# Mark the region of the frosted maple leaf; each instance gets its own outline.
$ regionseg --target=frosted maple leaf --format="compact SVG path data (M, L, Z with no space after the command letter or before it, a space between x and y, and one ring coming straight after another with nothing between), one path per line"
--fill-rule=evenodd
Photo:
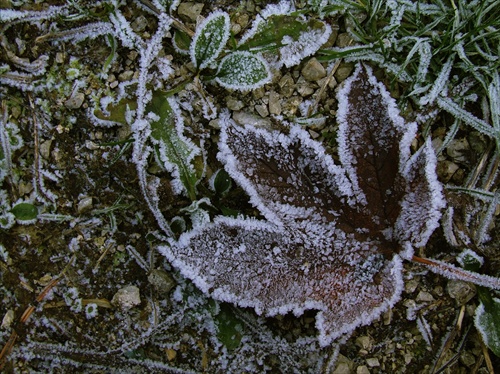
M340 166L336 164L320 143L312 140L306 131L292 124L288 134L250 126L239 127L227 116L221 119L220 151L218 155L228 173L249 194L251 203L261 212L265 219L217 217L213 222L184 234L172 245L161 249L173 264L203 291L216 299L255 309L257 313L269 316L291 312L298 316L308 309L318 310L316 321L320 344L326 345L360 325L368 324L398 301L403 287L401 260L411 258L414 246L423 246L438 224L441 209L444 205L441 188L435 173L436 159L429 140L416 154L410 155L410 145L416 134L416 124L405 122L385 87L375 79L370 68L358 65L352 77L347 80L339 93L338 130Z

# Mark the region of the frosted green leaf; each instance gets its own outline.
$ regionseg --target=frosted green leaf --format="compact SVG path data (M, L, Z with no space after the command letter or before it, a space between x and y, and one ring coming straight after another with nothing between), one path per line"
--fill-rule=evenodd
M191 45L190 52L192 63L201 70L206 67L217 58L227 42L229 37L230 21L227 12L217 11L210 14L197 28Z
M29 221L34 220L36 219L38 215L38 211L36 207L32 204L30 203L19 203L12 208L11 212L15 217L17 220L22 221Z
M279 54L278 66L285 65L289 67L299 64L302 59L315 53L328 39L331 33L331 28L325 23L319 20L313 19L306 20L298 16L280 13L291 11L286 7L277 9L275 5L268 5L267 11L263 11L263 16L258 16L253 23L252 28L247 31L243 36L239 44L239 50L268 51L277 51Z
M491 298L491 295L487 303L483 303L483 296L481 298L481 302L476 310L474 323L477 329L480 333L484 342L496 356L500 357L500 299L496 298ZM480 293L480 297L485 293L489 293L488 290L483 290L483 294Z
M179 108L173 98L168 98L164 95L159 94L155 94L152 99L151 103L147 106L147 111L153 112L156 117L151 123L151 136L158 144L159 157L162 164L173 176L172 187L175 193L186 193L190 199L195 200L196 196L197 173L192 163L193 159L199 152L199 150L194 143L183 135L183 126Z
M253 54L249 52L241 51L229 54L221 61L218 70L216 80L220 85L226 88L231 89L244 91L258 88L269 82L271 78L271 74L267 62L259 56Z

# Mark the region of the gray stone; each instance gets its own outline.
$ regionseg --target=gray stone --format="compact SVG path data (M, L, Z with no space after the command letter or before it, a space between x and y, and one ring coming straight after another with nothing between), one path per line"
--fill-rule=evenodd
M379 367L380 365L380 363L378 359L376 358L368 358L367 357L366 362L369 367Z
M474 285L460 280L450 280L447 285L446 290L448 294L451 298L455 299L457 305L463 305L469 302L476 294L476 289Z
M111 304L115 306L124 310L130 309L135 306L139 305L141 302L140 295L140 291L138 287L131 285L123 288L117 291L117 293L112 297Z
M226 97L226 105L229 110L236 111L240 110L245 106L243 102L232 97L233 96L230 96Z
M276 92L272 91L269 94L269 112L272 114L277 115L281 114L281 108L280 97Z
M84 93L80 92L74 92L72 95L64 104L68 109L77 109L81 107L85 99L85 97Z
M354 40L353 39L349 33L340 33L337 38L336 43L337 47L342 48L346 47L352 44Z
M295 87L295 83L292 76L291 75L287 73L280 79L279 83L278 83L281 89L280 88L280 93L285 97L289 97L293 94Z
M370 372L367 366L365 365L361 365L363 366L358 366L356 370L356 374L370 374Z
M237 123L241 125L251 125L256 127L271 128L271 121L267 118L263 118L254 114L242 111L238 111L233 113L233 120Z
M83 198L79 200L77 209L79 214L82 214L91 210L93 206L93 199L94 198L86 196L88 197L83 197Z
M132 29L136 32L141 32L145 30L148 24L148 21L145 16L141 15L137 17L136 17L132 23L131 24Z
M447 160L439 162L438 163L436 170L438 176L440 180L440 181L445 183L450 181L450 180L460 167L455 163L451 161Z
M168 294L176 284L173 278L168 273L163 270L159 269L153 269L148 276L148 280L153 287L157 290L159 294L164 295Z
M270 114L269 113L267 106L262 104L257 104L256 106L255 104L255 109L260 116L262 117L266 117Z
M350 76L355 66L351 63L341 63L338 68L334 75L336 81L340 83Z
M186 21L196 21L197 17L200 15L204 5L203 3L183 2L179 5L179 6L177 11L180 18Z
M324 67L318 62L316 58L310 58L306 63L303 68L301 72L303 77L307 80L310 81L317 81L322 78L326 77L326 71Z
M417 302L431 302L435 301L434 297L428 292L424 291L420 291L417 296L416 299Z
M468 154L470 150L470 146L466 138L460 139L455 139L451 141L446 150L448 156L452 158L456 162L464 162L468 160Z

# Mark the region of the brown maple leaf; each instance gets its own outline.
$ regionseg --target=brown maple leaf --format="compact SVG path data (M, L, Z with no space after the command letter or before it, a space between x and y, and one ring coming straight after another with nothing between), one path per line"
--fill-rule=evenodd
M202 290L216 299L255 309L259 314L274 315L293 311L297 316L307 309L316 309L320 343L326 345L360 325L367 324L398 301L403 287L402 272L402 258L411 258L414 247L424 245L437 225L444 202L435 171L436 159L429 140L415 155L410 155L410 144L416 133L416 124L405 122L385 87L375 79L370 68L358 65L353 76L347 80L339 94L338 120L340 125L338 137L341 166L337 165L319 142L311 140L307 132L293 124L288 134L250 126L240 127L227 117L221 118L222 127L219 158L230 175L248 194L265 219L217 217L214 222L185 233L174 243L161 249L173 264Z

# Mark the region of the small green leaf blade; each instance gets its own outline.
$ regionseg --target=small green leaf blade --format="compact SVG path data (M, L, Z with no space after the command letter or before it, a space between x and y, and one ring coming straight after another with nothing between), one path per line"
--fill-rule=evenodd
M35 220L38 216L38 211L36 207L32 204L30 203L19 203L14 206L11 210L11 212L15 217L18 221L30 221Z
M271 79L271 74L267 62L259 56L245 51L237 51L226 56L220 63L216 77L216 81L222 86L229 89L244 91L258 88L269 82Z
M216 59L228 41L230 30L230 23L229 16L226 12L220 11L216 11L212 13L198 26L191 44L190 53L193 64L201 70L206 67Z
M151 137L158 145L159 157L164 167L171 173L174 178L172 185L174 192L179 193L183 192L192 200L196 200L196 185L198 181L198 176L195 168L193 162L194 157L199 154L199 148L190 140L183 135L183 126L179 108L175 100L160 93L155 93L146 110L153 113L160 118L156 120L151 121Z

